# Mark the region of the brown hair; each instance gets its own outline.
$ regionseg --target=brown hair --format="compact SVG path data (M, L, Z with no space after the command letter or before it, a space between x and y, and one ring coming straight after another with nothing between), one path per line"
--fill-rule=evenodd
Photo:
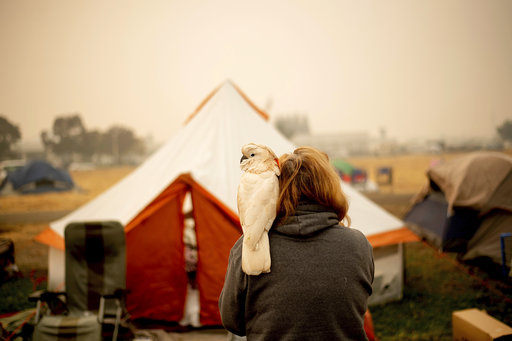
M299 147L291 154L285 154L280 157L279 161L281 172L279 179L280 192L277 204L277 218L279 223L283 223L289 216L293 215L300 199L305 199L313 201L333 210L338 216L340 222L345 219L349 225L351 219L347 216L348 206L348 202L341 188L340 179L330 162L326 154L312 147Z

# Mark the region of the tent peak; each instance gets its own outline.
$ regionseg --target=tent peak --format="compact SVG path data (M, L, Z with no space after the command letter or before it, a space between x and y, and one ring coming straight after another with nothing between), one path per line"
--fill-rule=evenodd
M232 80L228 78L221 84L214 89L199 105L191 115L185 120L185 125L192 120L211 99L220 92L230 88L234 89L250 107L263 117L264 120L269 121L269 115L261 109L254 104L247 96Z

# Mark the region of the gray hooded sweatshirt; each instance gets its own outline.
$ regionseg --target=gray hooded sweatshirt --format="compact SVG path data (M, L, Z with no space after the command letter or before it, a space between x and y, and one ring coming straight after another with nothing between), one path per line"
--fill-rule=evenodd
M247 335L247 340L367 340L363 325L368 298L371 294L374 274L374 267L372 247L360 231L339 225L337 215L325 207L313 203L301 202L294 215L281 225L273 226L269 233L271 257L271 272L255 276L249 276L242 272L241 266L242 236L231 249L224 286L219 299L220 312L224 328L237 335Z

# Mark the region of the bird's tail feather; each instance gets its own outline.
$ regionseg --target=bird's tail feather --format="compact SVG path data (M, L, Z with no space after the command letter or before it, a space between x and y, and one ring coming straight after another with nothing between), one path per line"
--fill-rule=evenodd
M252 250L246 245L242 244L242 269L246 274L251 275L258 275L262 273L266 273L270 272L271 262L268 234L267 233L263 233L256 249Z

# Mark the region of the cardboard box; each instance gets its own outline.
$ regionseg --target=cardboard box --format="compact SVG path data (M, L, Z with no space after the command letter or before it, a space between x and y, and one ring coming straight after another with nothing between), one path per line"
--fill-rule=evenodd
M501 341L506 340L512 340L512 328L501 322L489 315L484 311L473 308L452 312L453 341L490 341L497 340Z

